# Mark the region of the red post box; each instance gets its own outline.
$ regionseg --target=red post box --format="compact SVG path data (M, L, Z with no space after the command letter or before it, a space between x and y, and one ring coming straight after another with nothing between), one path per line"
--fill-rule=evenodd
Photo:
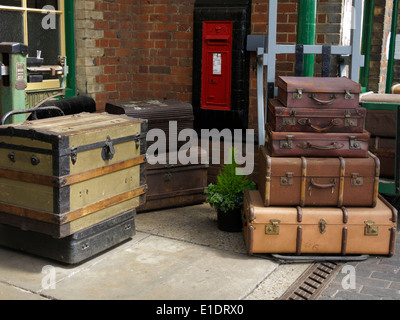
M201 106L202 109L224 110L227 111L231 110L231 91L232 47L232 21L203 21L203 32L202 75Z

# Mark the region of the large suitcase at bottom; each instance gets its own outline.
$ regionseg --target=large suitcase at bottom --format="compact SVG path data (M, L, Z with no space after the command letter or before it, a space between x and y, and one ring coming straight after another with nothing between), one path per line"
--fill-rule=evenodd
M136 233L135 226L135 210L131 210L112 218L104 221L86 229L61 239L57 239L45 234L32 231L27 231L4 224L0 224L0 245L17 250L69 264L76 264L88 259L129 239Z
M243 232L248 254L258 253L307 254L328 254L347 255L356 254L393 255L395 246L397 218L397 211L380 195L376 208L355 207L349 208L344 207L340 208L326 207L315 208L285 207L264 207L259 192L246 190L244 197L244 223Z

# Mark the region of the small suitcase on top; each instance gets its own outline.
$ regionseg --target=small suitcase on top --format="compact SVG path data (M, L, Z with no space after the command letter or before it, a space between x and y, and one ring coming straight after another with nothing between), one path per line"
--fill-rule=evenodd
M277 83L278 89L278 98L284 106L291 108L319 108L324 109L328 108L339 109L352 109L360 106L359 101L359 97L361 90L361 85L354 81L344 77L278 77Z
M284 106L277 98L268 100L268 123L273 131L282 132L306 132L327 133L331 132L342 133L362 133L364 129L364 122L366 115L366 109L361 107L349 109L327 109L305 108L289 108Z
M358 207L342 207L302 208L294 206L280 207L265 207L258 191L251 191L245 190L244 199L244 222L243 233L248 254L260 253L303 254L333 254L337 255L368 254L393 256L394 252L396 239L397 211L383 197L379 196L376 207L372 208Z
M266 139L265 144L271 156L282 157L304 156L315 157L348 157L363 158L368 157L368 147L370 135L365 129L362 133L340 133L292 132L277 132L272 130L268 123L266 125Z

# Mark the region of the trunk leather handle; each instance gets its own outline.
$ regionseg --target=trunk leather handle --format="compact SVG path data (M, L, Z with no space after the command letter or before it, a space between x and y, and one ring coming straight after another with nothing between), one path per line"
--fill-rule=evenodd
M310 195L311 197L311 193L312 187L315 187L321 189L326 189L331 188L331 193L335 192L334 191L334 188L336 184L336 180L334 179L331 180L331 183L325 184L316 183L313 179L310 179L310 183L309 188Z
M319 104L325 104L323 105L331 104L337 99L337 95L334 94L330 97L333 99L329 100L321 100L316 97L316 94L310 94L309 97L313 100Z
M306 125L310 127L315 131L319 132L328 130L334 126L339 126L343 124L343 121L340 119L332 119L329 124L325 127L319 127L312 124L310 119L308 118L301 118L303 119L299 119L298 122L301 125Z
M344 147L344 144L336 142L332 142L331 144L326 146L322 146L314 145L309 142L305 142L297 144L298 147L304 149L308 149L327 150L335 150L340 149Z

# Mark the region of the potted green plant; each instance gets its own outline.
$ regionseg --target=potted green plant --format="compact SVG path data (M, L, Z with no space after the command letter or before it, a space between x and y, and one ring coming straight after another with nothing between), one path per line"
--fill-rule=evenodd
M217 177L217 183L215 184L210 183L205 192L207 194L206 203L209 203L211 207L215 208L217 212L218 226L220 230L231 232L237 232L242 230L242 219L241 214L243 207L243 192L246 188L250 190L255 189L255 183L246 176L237 174L237 166L234 155L234 149L232 149L231 156L231 162L224 165Z

